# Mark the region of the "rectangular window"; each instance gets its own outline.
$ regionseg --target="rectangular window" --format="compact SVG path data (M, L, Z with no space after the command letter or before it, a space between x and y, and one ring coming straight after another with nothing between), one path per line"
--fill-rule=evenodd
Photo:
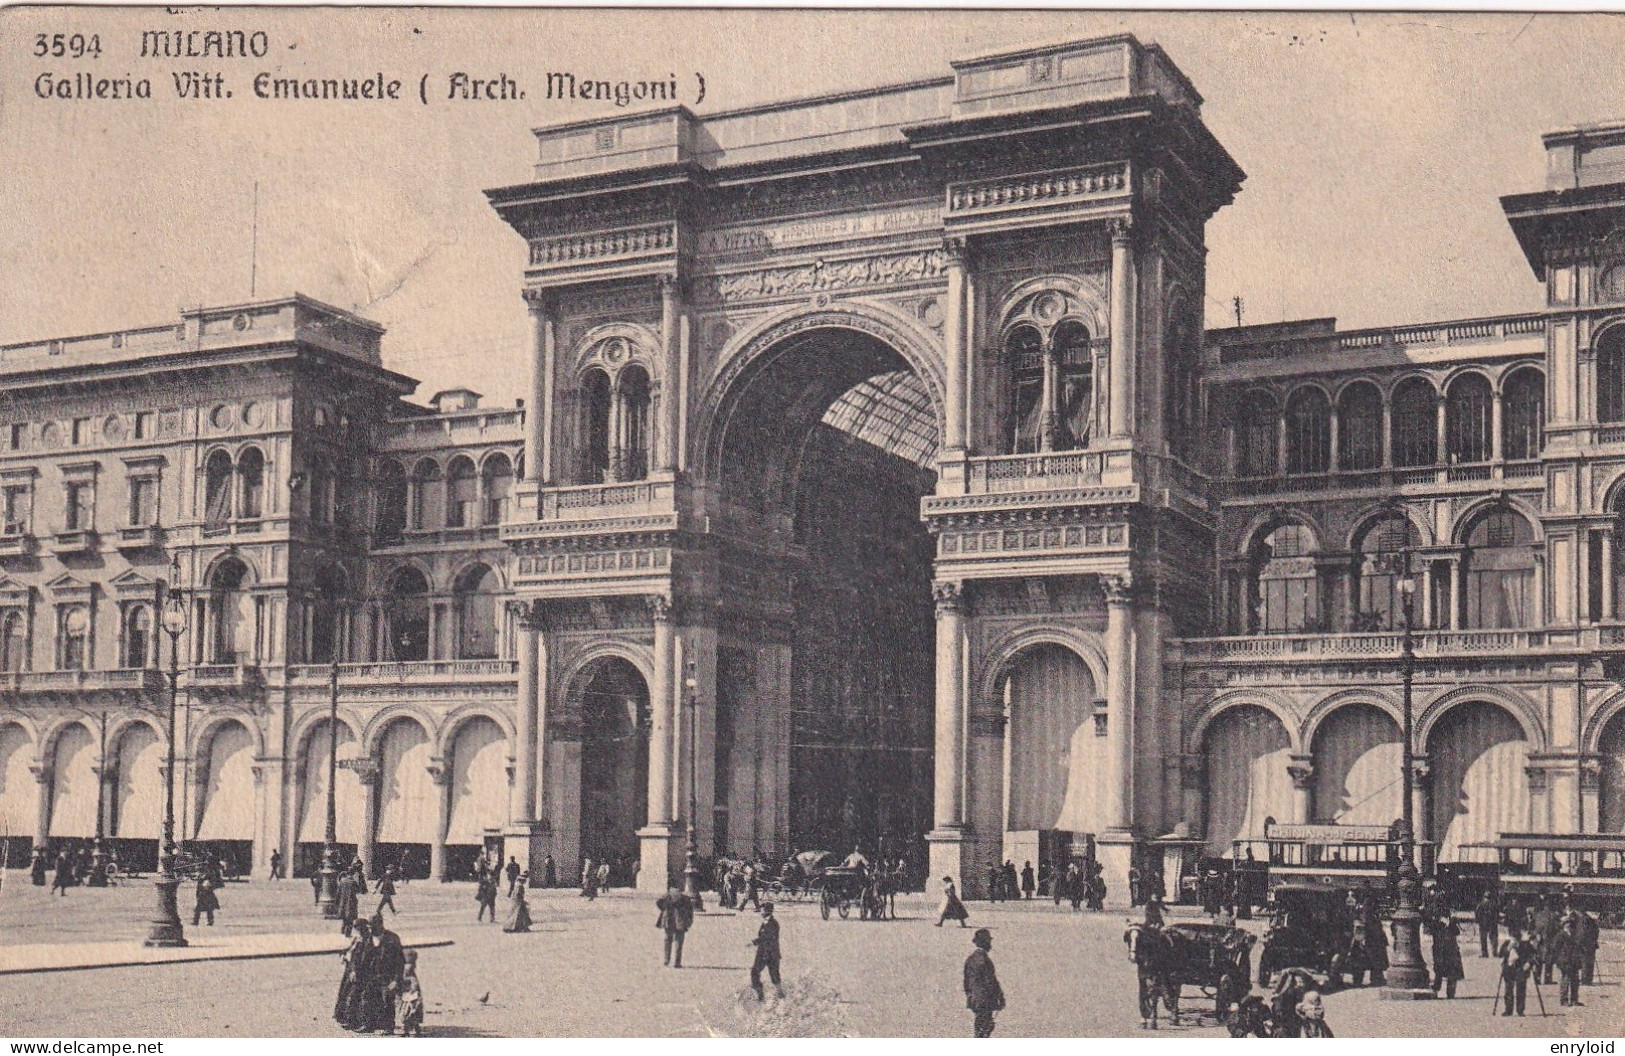
M27 435L27 424L17 423L10 426L9 437L10 449L14 451L23 449Z
M75 418L72 422L72 430L71 441L74 446L86 444L90 441L90 418Z
M10 485L5 487L3 495L0 499L0 518L3 522L3 534L12 536L28 534L31 516L31 488L27 485Z
M129 481L129 526L134 527L151 527L157 524L157 479L150 477L132 477Z
M153 411L137 411L134 417L133 437L138 440L151 439L154 435L153 425L154 421Z
M65 487L65 508L64 530L69 531L90 531L93 527L93 506L94 490L93 485L87 482L70 482Z

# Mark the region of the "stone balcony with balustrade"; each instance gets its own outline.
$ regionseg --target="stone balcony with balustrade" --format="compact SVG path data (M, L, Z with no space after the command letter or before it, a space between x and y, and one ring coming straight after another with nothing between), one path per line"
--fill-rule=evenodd
M1552 627L1537 629L1417 630L1412 637L1418 663L1478 660L1524 666L1549 660L1625 657L1625 623L1610 623L1577 627ZM1404 633L1396 630L1367 633L1317 633L1188 638L1174 641L1179 658L1191 665L1217 667L1261 665L1342 667L1353 662L1400 661Z

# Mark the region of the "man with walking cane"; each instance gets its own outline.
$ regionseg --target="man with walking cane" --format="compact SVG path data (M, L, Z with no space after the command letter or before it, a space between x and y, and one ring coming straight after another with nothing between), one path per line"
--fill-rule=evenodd
M1501 962L1501 968L1496 998L1504 997L1502 1016L1524 1015L1529 979L1534 967L1534 945L1522 936L1520 929L1516 925L1508 927L1507 936L1497 952ZM1538 980L1535 987L1544 1014L1543 1001L1540 997ZM1492 1001L1491 1011L1493 1016L1495 1005Z

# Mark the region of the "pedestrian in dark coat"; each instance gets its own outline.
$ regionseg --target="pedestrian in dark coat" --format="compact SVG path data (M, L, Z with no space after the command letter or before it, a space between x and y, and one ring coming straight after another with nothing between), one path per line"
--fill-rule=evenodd
M509 860L505 868L505 871L508 882L508 892L510 897L522 871L520 866L517 862L515 856L510 856Z
M1447 998L1455 998L1456 983L1465 978L1459 942L1459 927L1448 914L1435 918L1432 922L1430 928L1434 974L1432 988L1435 994L1439 993L1442 984Z
M1588 986L1593 985L1596 957L1600 939L1598 922L1587 911L1578 911L1578 928L1582 945L1583 958L1581 972L1581 982Z
M1033 897L1035 892L1035 878L1034 871L1031 861L1026 861L1021 872L1021 887L1023 898L1030 901Z
M59 892L65 897L67 888L74 884L73 863L67 852L63 852L58 855L53 876L50 892Z
M1482 958L1488 958L1499 945L1498 925L1499 913L1490 892L1486 890L1476 905L1474 911L1474 918L1478 933Z
M392 915L398 912L393 902L393 897L396 892L396 886L394 880L394 867L387 867L378 884L377 892L380 897L376 913L381 914L383 909L387 905Z
M1502 1016L1524 1015L1527 995L1528 980L1533 971L1536 953L1534 944L1525 939L1518 928L1510 926L1498 952L1501 963L1501 986L1504 1003Z
M1560 1004L1565 1006L1580 1005L1579 988L1584 962L1584 944L1579 933L1579 923L1577 914L1571 914L1565 917L1557 935L1552 944L1552 961L1559 972L1560 984Z
M750 974L750 984L759 1000L765 1000L765 992L760 976L765 969L775 988L776 995L782 996L780 969L781 960L779 923L774 916L774 906L772 902L761 903L760 911L762 919L757 936L750 944L755 947L755 955Z
M989 863L987 899L990 903L999 901L1002 887L1002 873L996 863Z
M313 892L313 905L319 905L321 897L321 880L320 869L311 873L310 880Z
M268 879L273 881L281 879L283 858L280 849L273 848L271 852L269 866L269 874Z
M195 886L195 901L192 925L197 926L202 916L206 915L208 926L213 926L215 922L215 912L221 907L217 896L215 882L207 873L197 878Z
M46 886L49 869L45 853L42 849L36 848L33 853L30 865L30 871L31 881L34 886Z
M657 902L658 914L656 924L664 933L664 964L678 969L682 967L682 952L687 930L691 927L693 919L693 906L689 899L675 888L668 888L667 892Z
M993 943L990 931L984 928L977 930L973 936L973 950L965 962L963 970L963 984L968 1008L974 1013L973 1036L977 1038L991 1038L995 1025L994 1014L1005 1009L1005 997L998 981L990 953Z
M347 936L352 934L358 917L359 884L358 878L353 870L348 870L339 877L337 884L339 918L341 922L341 933Z
M549 888L557 887L557 874L555 862L552 856L549 854L544 857L543 867L542 886Z
M363 920L354 925L351 944L343 956L344 969L334 1009L334 1018L346 1030L359 1030L365 1026L363 1015L363 992L370 983L373 952L369 924Z
M482 921L489 910L491 922L496 922L496 901L498 896L499 884L495 873L488 873L477 880L476 897L480 909L477 914L477 922Z
M965 922L968 918L968 911L958 896L951 877L945 876L943 880L943 897L939 907L939 914L935 925L939 927L947 920L957 920L961 927L966 927Z
M1543 897L1531 916L1534 933L1530 938L1536 945L1536 963L1534 971L1538 981L1548 984L1552 983L1554 970L1553 955L1556 938L1561 929L1561 917L1550 904L1549 900Z
M1015 900L1021 897L1019 889L1019 878L1017 870L1012 861L1006 859L1000 875L1003 897L1009 900Z
M405 963L404 948L398 935L386 927L381 914L375 914L371 921L374 945L371 975L366 1003L369 1028L389 1035L394 1032L396 1000Z

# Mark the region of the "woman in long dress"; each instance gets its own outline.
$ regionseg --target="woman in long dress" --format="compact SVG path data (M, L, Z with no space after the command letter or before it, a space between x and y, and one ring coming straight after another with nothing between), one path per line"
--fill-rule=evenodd
M355 923L351 945L343 956L344 969L334 1009L334 1019L347 1030L359 1030L367 1025L364 1007L365 995L371 981L372 944L370 924L363 920Z
M968 916L968 912L958 896L951 877L944 876L943 881L943 896L939 908L939 914L936 926L940 927L945 920L954 919L959 921L961 928L965 927Z
M509 896L509 905L502 930L507 933L524 933L529 931L533 922L528 906L526 891L528 883L528 874L522 874Z

